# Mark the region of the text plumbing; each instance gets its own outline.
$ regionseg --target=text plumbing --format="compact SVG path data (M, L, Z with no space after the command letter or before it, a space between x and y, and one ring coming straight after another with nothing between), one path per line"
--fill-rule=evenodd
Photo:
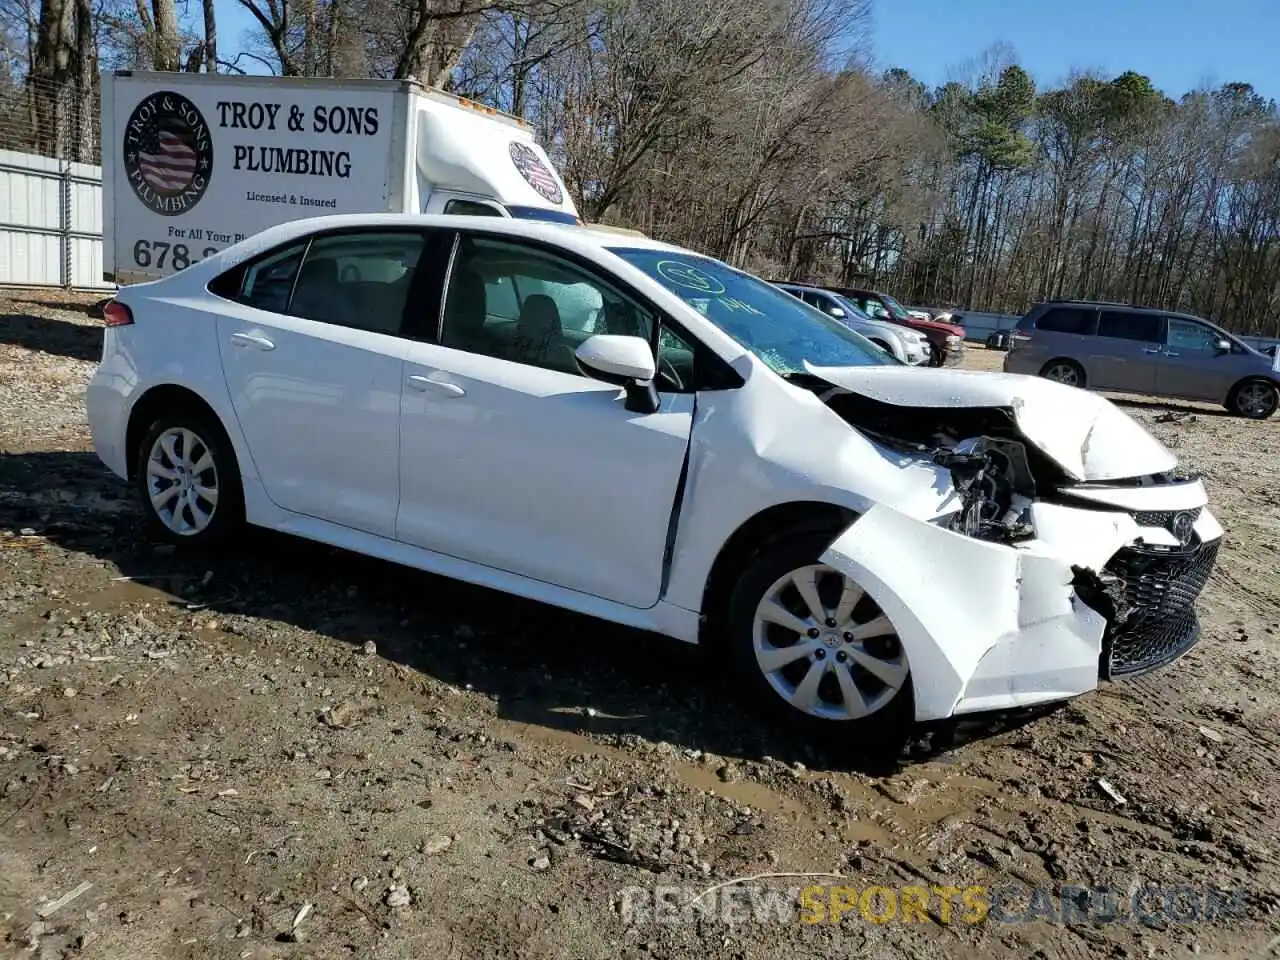
M380 127L379 111L377 106L316 105L308 111L297 105L250 101L218 101L217 106L219 128L287 134L305 133L341 137L372 137L378 134ZM318 148L290 147L250 143L233 144L233 169L258 173L347 178L351 177L351 156L347 150Z

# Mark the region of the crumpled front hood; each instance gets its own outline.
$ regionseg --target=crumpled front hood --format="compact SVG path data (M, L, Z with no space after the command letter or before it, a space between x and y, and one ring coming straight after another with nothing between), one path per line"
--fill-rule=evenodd
M840 367L818 367L806 364L809 373L845 390L888 405L916 408L1003 408L1011 410L1022 435L1078 481L1118 480L1166 472L1177 466L1177 457L1140 425L1103 396L1033 376L936 368L923 369L897 366Z

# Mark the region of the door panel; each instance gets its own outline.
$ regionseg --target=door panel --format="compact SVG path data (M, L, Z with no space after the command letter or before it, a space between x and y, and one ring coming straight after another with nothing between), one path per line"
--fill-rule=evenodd
M636 607L651 607L659 597L667 531L691 430L693 395L663 395L661 411L647 416L626 411L623 390L582 376L434 345L412 344L407 358L405 374L452 386L452 391L406 389L401 406L401 497L395 535L404 542Z
M405 341L391 336L367 333L242 307L217 319L223 366L238 421L268 496L279 507L380 535L393 536L397 488L397 432ZM241 335L268 339L275 348L267 350L240 343Z
M400 503L396 537L411 544L635 607L651 607L659 598L668 527L690 437L693 407L691 353L665 341L667 329L655 330L657 314L592 269L527 241L462 233L447 286L439 344L413 343L406 357L406 388L401 407ZM624 390L581 374L573 350L590 331L641 337L661 350L666 388L658 413L642 414L626 410Z
M217 319L221 359L235 414L268 497L281 508L382 536L393 537L399 482L398 437L404 358L409 343L398 335L423 238L418 233L374 233L366 231L318 238L295 254L272 255L246 269L234 301L224 305Z
M1102 310L1099 317L1098 336L1080 338L1089 342L1081 348L1087 352L1086 361L1088 387L1142 393L1156 393L1156 375L1163 347L1162 321L1158 315L1124 311Z
M1208 326L1180 318L1171 317L1166 320L1166 340L1157 376L1157 389L1163 395L1214 402L1222 402L1231 386L1244 374L1245 356L1231 352L1218 353L1214 346L1222 336Z

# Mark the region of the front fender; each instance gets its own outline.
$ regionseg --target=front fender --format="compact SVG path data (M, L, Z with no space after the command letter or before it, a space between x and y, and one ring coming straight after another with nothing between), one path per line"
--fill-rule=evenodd
M940 719L959 713L1016 707L1072 697L1096 688L1105 618L1075 596L1071 564L1054 558L966 537L878 504L869 509L829 546L821 561L853 578L878 604L897 629L912 672L917 721Z

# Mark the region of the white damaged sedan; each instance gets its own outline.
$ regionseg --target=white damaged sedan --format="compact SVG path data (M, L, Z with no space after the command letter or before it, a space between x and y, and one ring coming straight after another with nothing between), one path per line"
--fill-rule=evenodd
M783 291L711 258L628 234L492 217L357 215L297 221L270 229L159 282L123 288L107 308L104 353L86 398L96 450L109 469L133 482L156 533L182 545L224 544L245 521L710 647L735 673L744 696L782 721L845 744L896 740L915 722L1071 698L1110 678L1145 672L1177 658L1198 640L1195 602L1211 571L1222 535L1199 479L1179 473L1174 456L1106 398L1037 378L906 367Z

